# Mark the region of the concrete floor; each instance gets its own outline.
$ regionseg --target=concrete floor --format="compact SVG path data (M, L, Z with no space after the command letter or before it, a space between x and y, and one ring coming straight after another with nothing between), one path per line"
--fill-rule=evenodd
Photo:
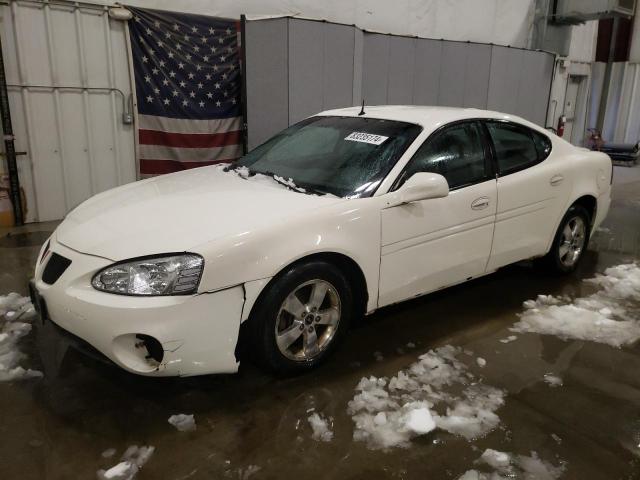
M596 233L579 271L566 278L551 278L525 265L512 266L490 276L379 312L354 329L342 349L321 369L301 377L283 380L267 376L245 364L238 375L181 379L148 379L128 374L85 357L50 340L45 331L28 337L21 343L32 367L45 370L46 378L0 384L0 479L50 479L95 478L97 469L112 467L129 444L152 445L157 449L137 479L288 478L395 479L458 478L487 447L527 455L532 451L550 462L566 461L566 479L640 479L640 349L636 347L617 349L600 344L525 333L509 344L499 343L522 310L522 302L542 293L578 295L588 288L580 281L614 264L640 259L640 169L617 168L612 210L604 225L609 231ZM361 376L393 375L417 359L418 354L445 344L463 347L488 360L482 371L472 360L468 369L490 384L508 391L505 405L497 411L502 425L485 437L471 442L439 430L412 441L410 448L375 452L352 440L353 424L345 409ZM56 224L41 224L0 232L0 294L15 290L23 294L39 247ZM334 440L325 444L312 440L306 411L313 407L334 419ZM198 429L193 433L179 433L166 420L173 413L195 413ZM565 385L551 389L542 376L551 371L562 376ZM100 453L112 447L119 451L112 459L103 459ZM414 342L418 348L398 354L397 350L408 342ZM375 361L374 351L382 352L384 361Z

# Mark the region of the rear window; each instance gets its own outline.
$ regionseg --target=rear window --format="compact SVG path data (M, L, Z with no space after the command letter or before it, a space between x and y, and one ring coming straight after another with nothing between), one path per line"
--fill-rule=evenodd
M523 126L502 122L488 122L487 126L493 143L500 175L505 175L519 171L530 167L542 161L549 155L551 148L551 143L548 138Z
M537 151L539 157L539 161L546 159L550 153L552 148L551 140L545 135L541 133L535 131L531 131L533 138Z

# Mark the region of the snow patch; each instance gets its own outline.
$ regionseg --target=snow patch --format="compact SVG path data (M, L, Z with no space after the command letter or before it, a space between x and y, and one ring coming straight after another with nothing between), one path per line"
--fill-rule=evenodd
M177 430L182 432L195 431L196 427L195 419L193 414L177 414L175 415L171 415L168 420L168 423L174 426Z
M508 343L515 341L517 338L518 337L514 335L510 335L512 336L509 336L500 340L500 342L505 344Z
M563 381L561 377L555 375L550 373L546 373L548 374L544 374L544 380L549 386L554 387L562 386L563 385Z
M600 288L596 292L587 296L572 300L566 297L556 297L548 295L539 295L537 299L524 302L525 311L520 316L520 320L510 329L515 332L528 332L555 335L563 339L585 340L607 344L616 347L633 344L640 338L640 323L637 316L640 298L640 267L636 264L624 264L606 269L604 273L586 281Z
M321 415L317 413L313 413L308 417L308 421L313 431L312 438L317 441L330 442L333 438L333 432L329 426L330 418L329 420L325 418Z
M468 439L474 439L487 433L499 424L499 417L494 413L504 402L505 391L480 383L457 358L461 350L448 345L428 352L420 357L418 361L389 379L375 376L362 378L356 387L356 393L348 405L348 411L355 423L354 440L366 442L371 449L382 449L399 446L406 447L412 438L430 432L436 427Z
M486 366L486 362L487 363L485 359L481 357L478 357L476 360L476 364L477 362L478 366L482 368Z
M29 299L16 293L10 293L6 295L0 295L0 381L9 381L42 376L42 372L24 368L18 365L26 356L18 350L18 343L20 339L30 333L32 327L31 323L35 316L35 311Z
M406 419L406 426L408 430L420 435L425 434L435 429L436 425L428 408L422 407L408 411Z
M556 480L564 473L565 465L563 462L556 466L539 458L536 452L531 452L531 456L516 455L491 449L487 449L475 463L483 463L492 468L493 472L487 472L474 469L466 472L457 479L460 480L505 480L508 478L515 478L527 480Z
M119 463L107 470L99 470L96 477L100 480L132 480L144 465L150 458L156 448L152 446L143 446L131 445L124 453Z

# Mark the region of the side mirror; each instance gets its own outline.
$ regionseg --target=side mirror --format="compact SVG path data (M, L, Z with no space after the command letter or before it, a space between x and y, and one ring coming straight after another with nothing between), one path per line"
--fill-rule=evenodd
M435 173L419 172L410 177L398 190L390 194L387 206L391 207L422 200L447 197L449 193L449 186L447 180L442 175Z

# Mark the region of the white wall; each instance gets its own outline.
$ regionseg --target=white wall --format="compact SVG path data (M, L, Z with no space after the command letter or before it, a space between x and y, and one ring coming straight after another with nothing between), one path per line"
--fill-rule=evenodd
M108 19L107 11L29 2L13 2L0 6L0 29L16 150L27 153L17 157L19 177L27 202L25 222L57 220L81 202L94 194L136 179L133 125L123 123L123 113L131 92L127 58L124 23Z
M570 48L568 57L573 61L592 62L595 60L595 54L598 25L598 21L590 21L580 25L572 27Z
M250 16L261 15L296 15L355 25L366 30L432 38L492 43L527 48L533 18L534 0L215 0L130 0L124 3L136 6L236 18L243 14Z

